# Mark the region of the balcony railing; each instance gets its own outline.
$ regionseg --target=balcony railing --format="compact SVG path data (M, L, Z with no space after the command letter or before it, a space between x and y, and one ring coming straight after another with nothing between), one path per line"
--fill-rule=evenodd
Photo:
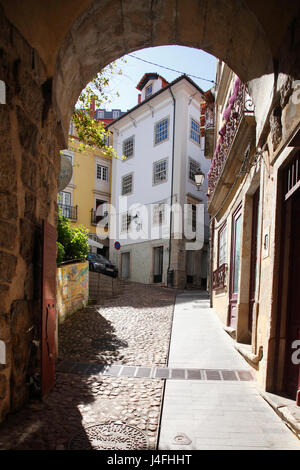
M208 192L210 197L212 195L221 175L224 165L229 154L234 140L238 131L241 120L245 117L251 116L253 120L254 112L253 103L245 85L238 78L235 83L235 84L233 93L229 100L229 104L223 115L223 125L219 132L219 137L208 175Z
M91 225L97 225L99 221L100 221L106 217L107 217L108 213L106 210L103 215L96 215L96 210L92 209L91 210Z
M72 206L59 203L58 204L58 205L61 210L62 215L67 218L71 220L77 220L77 214L78 206Z
M213 289L220 289L226 287L226 277L227 265L228 264L224 263L213 272L213 274L212 285Z

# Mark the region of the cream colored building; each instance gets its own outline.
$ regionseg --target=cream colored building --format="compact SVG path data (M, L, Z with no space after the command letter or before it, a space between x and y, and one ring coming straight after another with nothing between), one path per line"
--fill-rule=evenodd
M267 143L262 149L257 147L254 108L246 87L225 63L219 62L217 72L217 90L215 98L215 137L212 163L209 174L209 200L208 209L211 216L211 302L226 330L236 339L236 347L253 367L253 371L262 389L284 395L299 401L299 360L297 363L297 344L300 350L300 319L298 301L300 266L300 210L299 183L300 179L299 134L299 126L283 139L282 132L285 116L280 113L280 106L272 112ZM285 110L287 114L289 105Z

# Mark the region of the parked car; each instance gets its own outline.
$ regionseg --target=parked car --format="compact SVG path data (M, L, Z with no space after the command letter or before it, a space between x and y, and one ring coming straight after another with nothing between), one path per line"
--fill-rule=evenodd
M87 255L87 259L89 262L89 270L101 273L115 278L118 274L118 270L116 266L109 261L108 259L101 255L96 253L90 253Z

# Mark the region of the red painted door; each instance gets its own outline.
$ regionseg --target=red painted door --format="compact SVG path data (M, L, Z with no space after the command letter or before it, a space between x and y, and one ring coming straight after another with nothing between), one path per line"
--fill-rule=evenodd
M286 356L285 379L285 392L294 400L298 394L298 403L300 406L300 399L299 395L300 385L300 365L296 362L292 360L294 350L293 346L293 342L300 339L300 310L299 306L300 300L299 294L300 290L300 193L299 189L292 199L291 224L291 235L290 256L289 285L288 294L289 298L288 303L287 328L287 341Z
M55 375L55 365L56 343L55 330L56 332L56 245L57 233L55 227L44 221L43 224L43 249L42 272L42 332L41 336L42 346L41 371L41 386L42 396L46 395L54 385Z
M239 274L240 266L241 244L242 217L241 207L233 214L232 221L232 239L231 252L230 275L230 289L229 312L229 326L236 329L237 323L237 304L238 296Z
M257 249L258 227L258 217L259 195L259 188L255 193L253 197L252 220L252 227L251 250L250 273L250 282L249 301L249 305L248 328L250 333L252 333L253 313L253 308L255 301L256 278L257 256Z

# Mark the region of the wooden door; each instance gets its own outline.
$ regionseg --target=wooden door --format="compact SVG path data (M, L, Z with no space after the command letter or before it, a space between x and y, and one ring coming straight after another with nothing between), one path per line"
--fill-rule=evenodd
M300 190L295 194L292 198L291 202L292 206L291 215L291 227L289 272L288 303L287 326L287 337L285 369L285 390L289 397L293 399L297 398L297 402L300 406L300 365L292 362L292 356L295 351L293 348L293 342L300 339L300 310L299 306L300 302Z
M229 316L229 326L236 329L237 323L237 303L238 297L239 275L240 265L241 243L242 219L242 212L240 206L233 215L232 220L232 229L231 252L230 275L230 285Z
M250 273L249 305L249 309L248 324L249 333L252 334L253 313L253 309L255 301L256 279L257 264L258 228L258 218L259 196L259 188L255 193L253 197L252 220L252 227L251 250Z
M42 355L41 360L41 388L42 396L46 395L54 385L55 374L56 335L55 337L56 325L56 245L57 233L55 227L44 221L43 224L43 248L42 271L42 323L41 342L42 346L41 351Z

